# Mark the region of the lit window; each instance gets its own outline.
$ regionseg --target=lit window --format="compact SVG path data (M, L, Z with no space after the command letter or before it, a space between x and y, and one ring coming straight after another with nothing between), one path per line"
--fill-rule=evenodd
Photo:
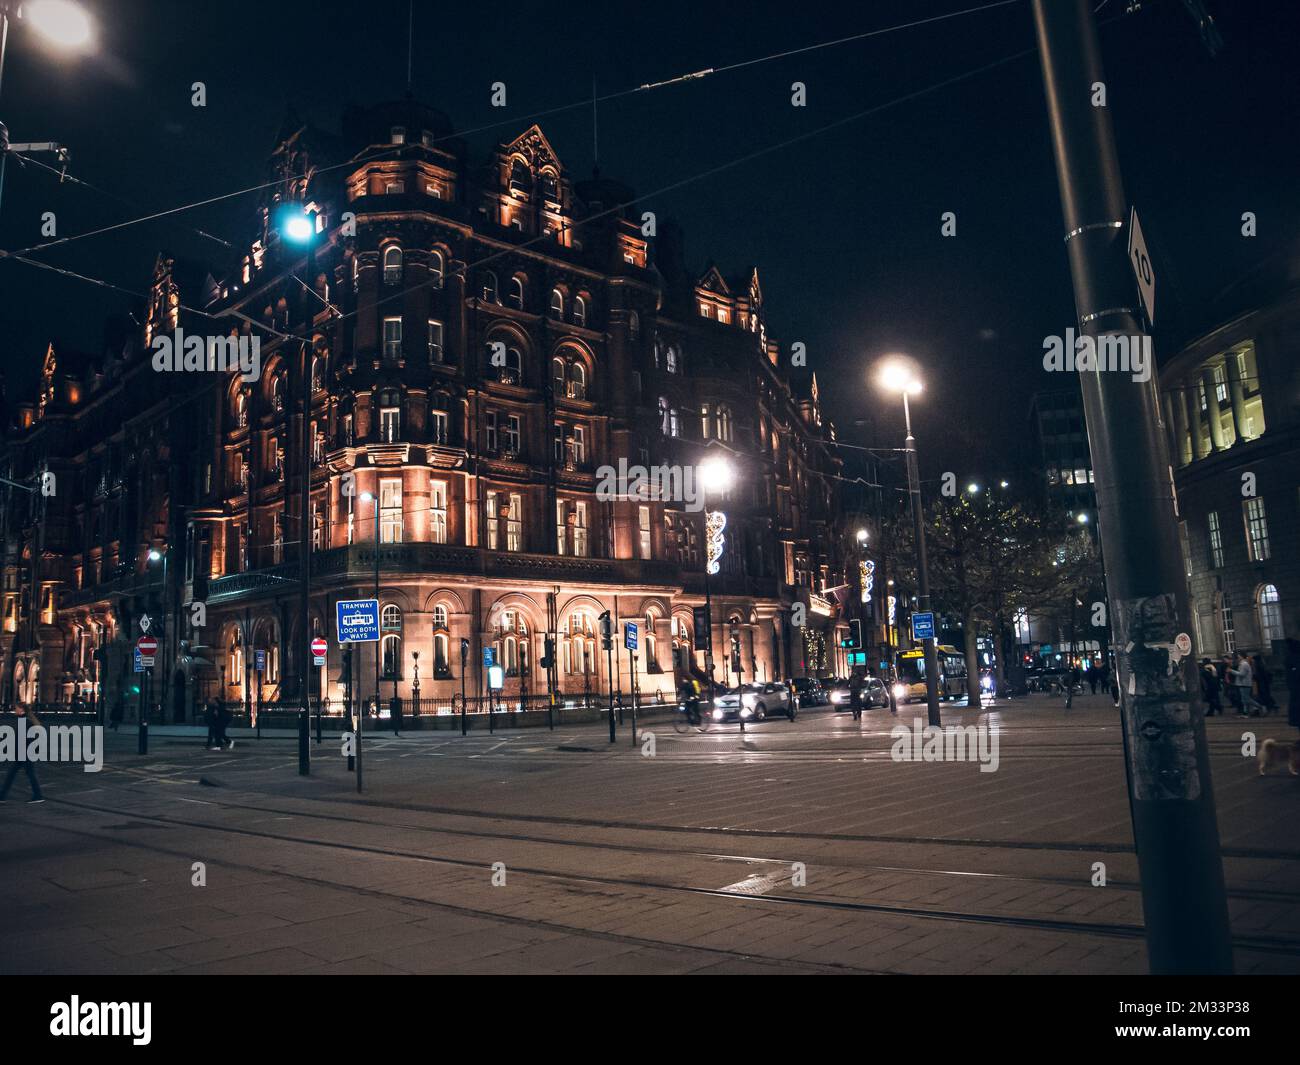
M1257 497L1244 501L1243 507L1251 560L1257 562L1267 561L1271 555L1268 530L1263 498Z
M678 361L678 351L676 347L670 344L667 348L665 356L665 368L668 373L677 373Z
M640 546L640 558L645 559L652 558L651 519L650 506L641 505L638 509L638 522Z
M396 443L400 438L400 407L395 405L382 407L380 413L380 436L382 441L386 443Z
M523 279L517 276L511 278L508 300L509 305L519 310L524 310L525 289Z
M390 130L390 143L397 145L403 145L406 141L406 131L404 127L396 126Z
M449 413L440 406L446 402L445 397L439 396L434 399L435 406L430 410L430 434L431 442L440 445L446 445L449 440Z
M564 296L560 289L556 288L552 290L549 308L550 317L556 320L563 320L564 314Z
M386 317L383 322L383 354L386 359L399 359L402 352L402 319L398 317Z
M1222 568L1224 564L1223 544L1219 516L1214 510L1208 513L1208 524L1211 568Z
M1258 595L1261 641L1267 647L1274 641L1280 641L1285 638L1279 593L1275 585L1265 584L1259 591Z
M442 322L434 319L429 319L427 323L427 345L428 355L431 363L440 364L444 362L444 349L443 345L444 331Z
M400 636L393 634L383 637L382 671L383 679L392 680L400 679L401 646L402 642Z
M447 510L448 486L446 481L435 480L431 482L431 494L430 527L432 543L447 543Z
M445 261L441 251L435 250L430 253L428 268L431 286L435 289L442 289L444 283Z
M575 325L581 326L585 327L587 318L586 309L586 301L581 295L574 298L573 307L573 321Z
M402 542L403 523L402 500L402 482L400 478L385 479L380 480L380 538L382 543L398 543Z
M1220 621L1223 638L1224 652L1230 654L1235 650L1235 630L1233 614L1230 598L1227 594L1223 594L1220 609Z
M389 195L399 195L404 193L405 189L403 180L393 180L387 182L385 186L385 193Z

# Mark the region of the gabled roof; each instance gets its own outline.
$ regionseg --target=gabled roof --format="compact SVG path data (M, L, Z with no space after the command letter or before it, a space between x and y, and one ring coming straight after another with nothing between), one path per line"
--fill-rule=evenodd
M518 153L524 155L536 169L549 164L559 171L563 171L563 166L556 153L538 124L534 124L514 140L500 145L499 150L506 154Z
M697 282L697 286L719 295L732 296L731 290L716 264L711 264Z

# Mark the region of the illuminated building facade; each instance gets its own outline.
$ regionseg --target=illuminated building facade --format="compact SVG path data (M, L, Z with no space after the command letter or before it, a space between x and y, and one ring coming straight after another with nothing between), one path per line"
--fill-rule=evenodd
M791 606L816 600L842 563L833 557L839 466L812 375L791 380L788 353L768 333L759 273L688 272L678 231L646 217L627 188L603 178L575 182L536 125L476 164L441 113L409 101L352 113L340 139L295 126L284 129L254 231L233 270L221 279L160 257L139 327L111 359L64 368L53 350L39 399L14 413L0 472L25 484L46 468L58 474L58 493L39 502L15 488L6 497L2 651L7 698L65 702L76 689L111 701L131 684L131 647L144 611L166 625L159 657L167 719L188 719L204 697L263 706L297 700L310 635L330 639L326 667L306 667L312 691L340 703L342 654L334 639L334 603L373 595L378 557L382 641L362 646L353 668L359 697L399 694L410 706L418 681L422 713L449 710L454 696L483 694L485 648L505 667L507 700L547 698L546 637L555 639L554 682L564 697L603 691L609 680L598 617L608 610L618 623L615 688L671 697L680 670L704 668L692 631L692 608L703 604L707 512L726 514L718 572L710 578L718 680L776 680L802 671ZM693 467L707 454L724 454L736 470L732 490L700 502L597 491L611 465ZM150 346L179 327L188 335L238 335L260 343L258 373L156 373ZM299 602L302 550L311 551L310 633L304 632ZM640 627L635 671L622 637L627 621ZM836 611L807 613L833 644ZM295 243L285 225L308 223Z

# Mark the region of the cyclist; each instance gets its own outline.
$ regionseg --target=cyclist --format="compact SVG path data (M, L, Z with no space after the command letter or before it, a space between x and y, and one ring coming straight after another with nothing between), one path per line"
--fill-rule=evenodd
M679 695L686 716L691 725L698 727L701 720L700 698L702 690L699 681L690 675L682 679Z

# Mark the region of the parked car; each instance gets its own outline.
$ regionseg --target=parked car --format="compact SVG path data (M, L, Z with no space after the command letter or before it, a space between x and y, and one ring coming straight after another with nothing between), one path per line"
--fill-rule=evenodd
M768 683L745 684L718 695L713 702L712 716L714 721L740 720L749 721L761 721L770 716L783 715L794 721L798 708L798 700L791 697L789 687L783 683Z
M793 683L797 693L800 707L806 707L830 705L830 695L816 678L804 677L794 679Z

